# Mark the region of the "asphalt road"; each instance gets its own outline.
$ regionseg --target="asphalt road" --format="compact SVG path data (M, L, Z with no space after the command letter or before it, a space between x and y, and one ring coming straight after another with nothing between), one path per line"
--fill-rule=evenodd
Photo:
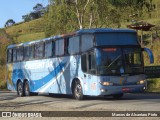
M120 100L116 100L111 97L88 97L84 100L80 101L78 101L72 98L72 96L68 96L64 95L60 96L50 96L47 94L41 94L37 96L23 97L17 97L17 96L15 92L5 92L0 91L0 111L160 111L160 94L125 94L123 98Z

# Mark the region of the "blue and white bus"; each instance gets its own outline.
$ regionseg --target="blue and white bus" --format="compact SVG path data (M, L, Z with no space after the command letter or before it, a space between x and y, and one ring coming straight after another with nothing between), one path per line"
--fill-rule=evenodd
M35 95L39 93L72 94L76 99L80 100L84 98L84 96L104 96L111 95L116 98L121 98L124 93L142 92L146 87L146 80L144 70L143 51L147 51L149 54L151 64L153 61L153 56L151 50L147 48L142 48L137 38L137 34L134 30L126 29L120 29L101 28L97 29L83 29L75 32L75 33L56 36L35 41L12 45L9 45L7 49L7 86L9 90L17 91L18 96L24 96Z

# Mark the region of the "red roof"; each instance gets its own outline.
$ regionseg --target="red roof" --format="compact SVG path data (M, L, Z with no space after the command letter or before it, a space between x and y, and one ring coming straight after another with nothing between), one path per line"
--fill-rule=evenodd
M149 31L151 27L154 27L155 25L145 22L141 21L142 22L139 22L129 25L126 26L129 28L138 30Z

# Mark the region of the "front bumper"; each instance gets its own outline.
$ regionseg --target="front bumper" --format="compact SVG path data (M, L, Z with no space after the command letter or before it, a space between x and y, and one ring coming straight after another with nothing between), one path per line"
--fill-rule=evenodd
M104 86L99 89L99 93L97 94L102 95L111 95L115 94L130 93L138 93L143 92L146 88L146 86L144 85L131 85L127 86Z

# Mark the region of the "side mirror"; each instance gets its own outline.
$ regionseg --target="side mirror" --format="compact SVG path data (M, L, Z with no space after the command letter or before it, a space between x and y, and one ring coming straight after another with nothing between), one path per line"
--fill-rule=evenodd
M153 64L154 62L154 57L152 51L148 48L142 48L142 52L143 51L147 52L150 59L150 64Z

